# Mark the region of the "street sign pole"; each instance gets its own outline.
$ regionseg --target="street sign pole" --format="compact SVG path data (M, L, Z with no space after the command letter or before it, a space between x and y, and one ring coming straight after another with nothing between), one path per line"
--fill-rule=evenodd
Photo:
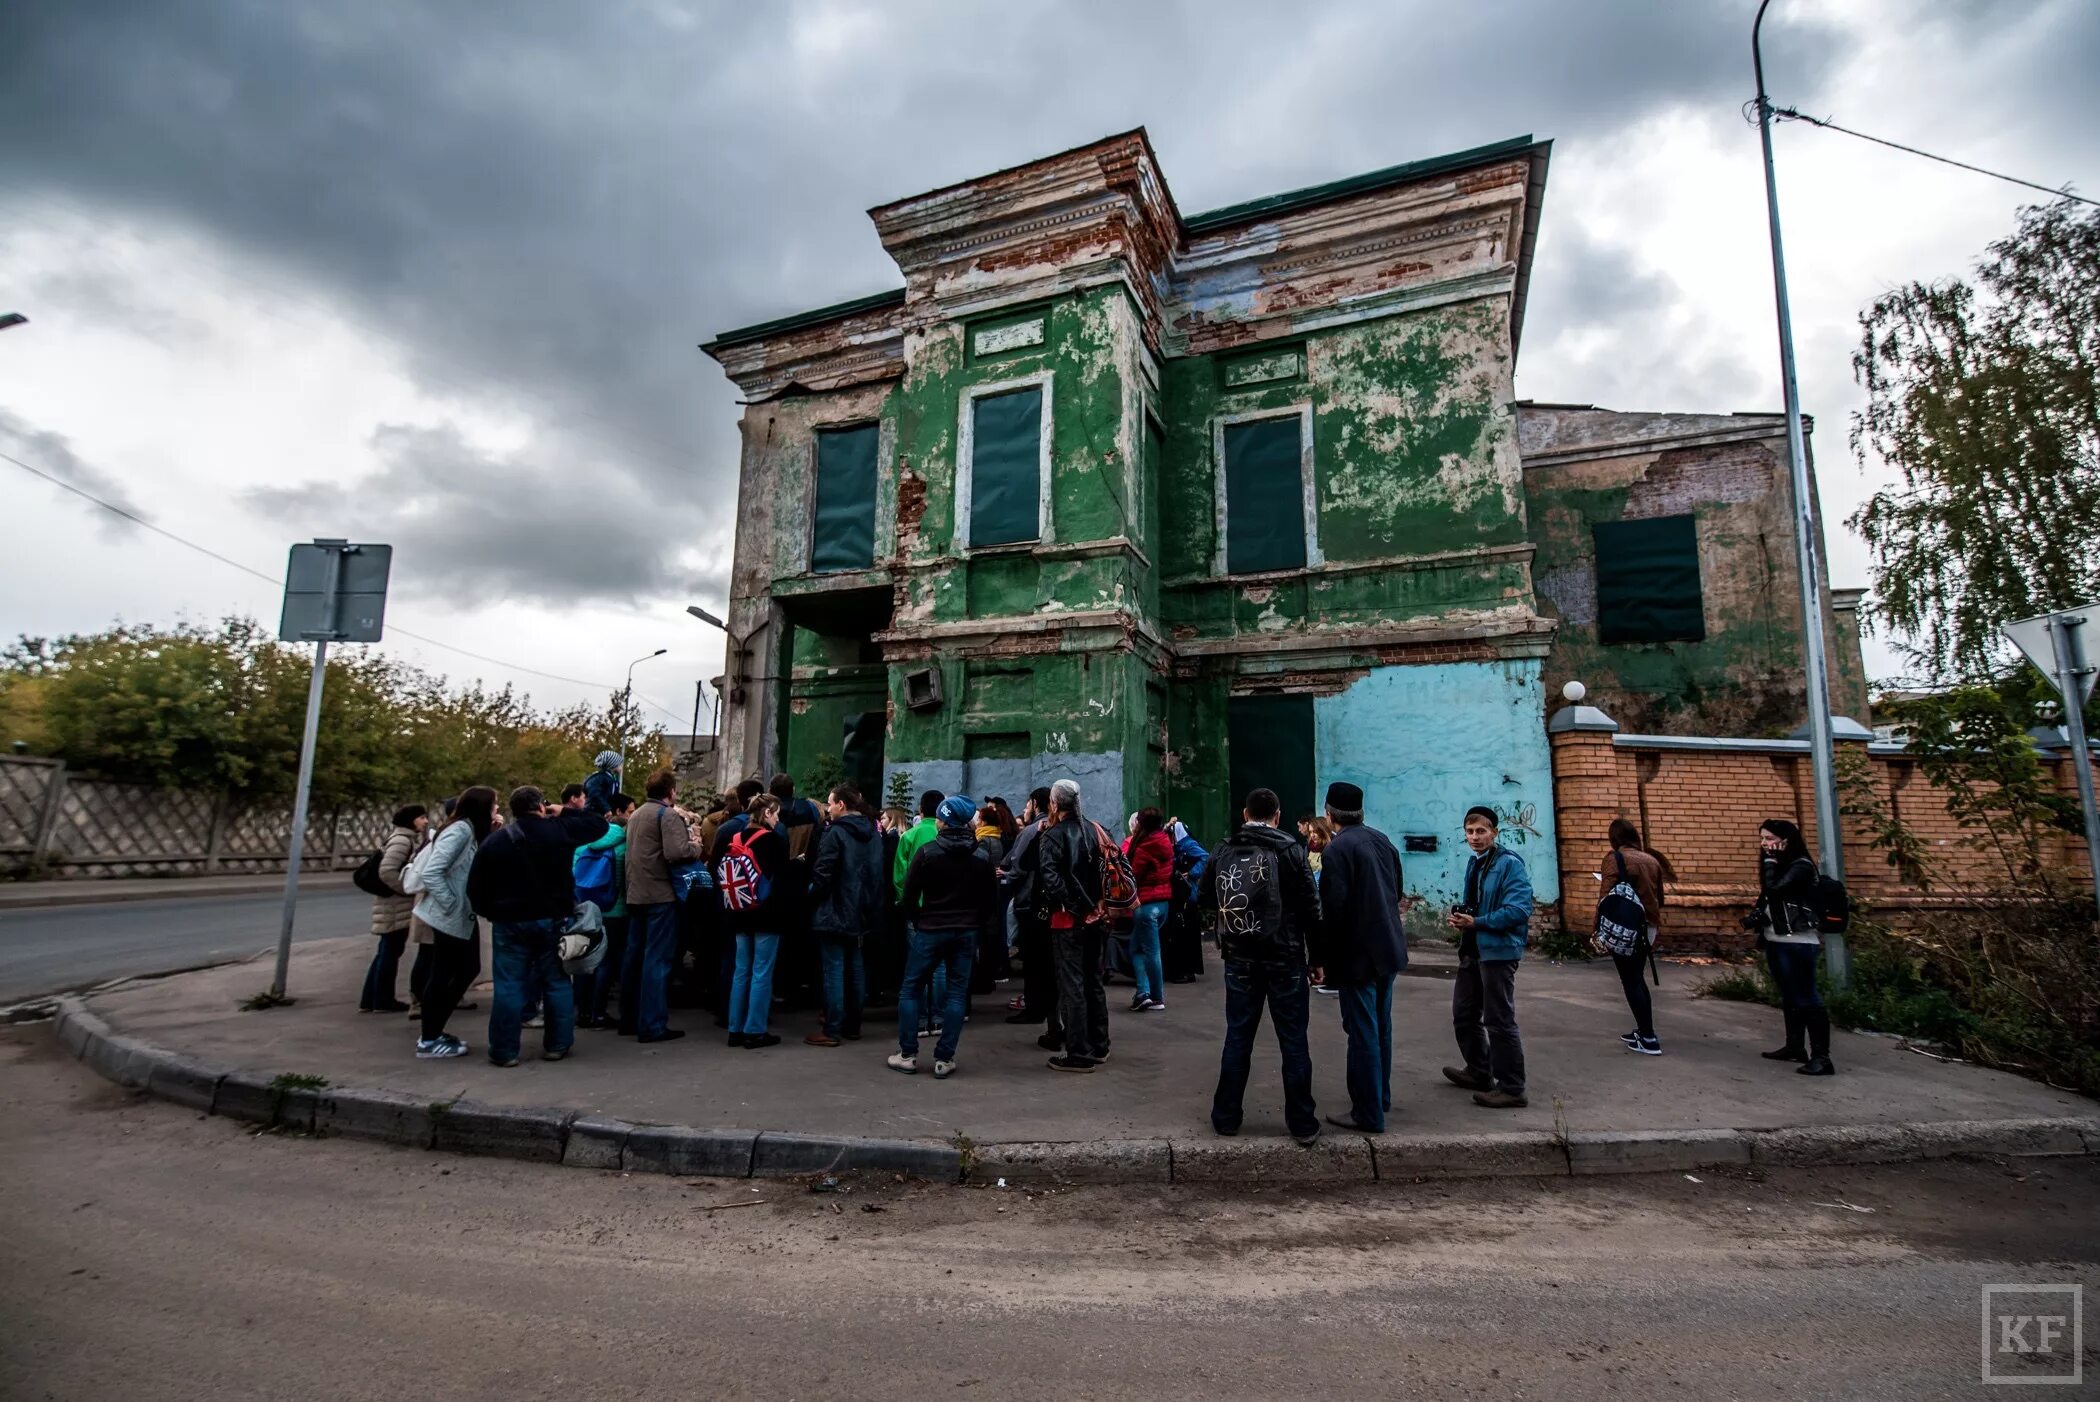
M287 874L280 933L270 994L273 1001L285 999L289 956L295 922L297 898L309 808L311 780L322 704L328 643L333 635L342 558L340 541L315 542L329 547L321 596L321 617L328 626L314 632L315 654L305 716L288 853Z
M2100 805L2096 800L2091 760L2083 720L2083 700L2087 693L2086 678L2093 672L2082 645L2086 616L2060 613L2049 616L2058 688L2062 692L2065 727L2082 807L2087 851L2096 904L2100 904Z
M391 560L391 546L354 544L345 539L320 539L292 547L278 637L284 642L312 642L315 648L297 774L280 933L268 1003L285 1003L290 949L293 937L329 646L336 642L377 642L382 638L384 605Z

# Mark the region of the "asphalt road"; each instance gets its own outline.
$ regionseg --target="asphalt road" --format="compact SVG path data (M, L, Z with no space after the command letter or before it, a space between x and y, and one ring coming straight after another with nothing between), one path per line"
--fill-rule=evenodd
M1023 1192L860 1181L821 1195L801 1183L632 1177L262 1133L127 1095L63 1058L43 1027L0 1034L0 1396L80 1398L625 1398L797 1399L1370 1398L1970 1398L1978 1395L1980 1286L2006 1282L2100 1283L2100 1164L2086 1158L1861 1170L1361 1186L1324 1194L1148 1188ZM2100 1331L2087 1329L2086 1378L2100 1378Z
M275 944L281 920L282 896L265 894L7 910L0 913L0 1006L88 986L117 977L162 973L245 956ZM369 926L371 897L352 888L302 893L295 930L297 941L363 933Z

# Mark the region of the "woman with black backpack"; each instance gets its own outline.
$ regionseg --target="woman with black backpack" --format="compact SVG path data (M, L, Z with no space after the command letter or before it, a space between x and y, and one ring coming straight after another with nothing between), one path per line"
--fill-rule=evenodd
M1663 1054L1653 1023L1653 1000L1644 978L1652 963L1654 944L1658 937L1667 868L1661 857L1645 848L1639 828L1625 818L1613 819L1608 830L1610 851L1597 870L1601 893L1598 911L1598 942L1612 958L1636 1026L1620 1038L1627 1049L1646 1055ZM1613 929L1622 913L1638 921L1638 930ZM1640 908L1636 914L1628 909L1627 893L1620 890L1622 882ZM1612 947L1626 944L1631 933L1630 949Z
M1760 826L1760 895L1744 923L1757 931L1773 979L1781 995L1786 1034L1786 1045L1762 1054L1765 1059L1800 1062L1799 1074L1821 1076L1835 1074L1829 1054L1830 1021L1816 984L1816 967L1821 948L1818 869L1796 824L1774 818Z

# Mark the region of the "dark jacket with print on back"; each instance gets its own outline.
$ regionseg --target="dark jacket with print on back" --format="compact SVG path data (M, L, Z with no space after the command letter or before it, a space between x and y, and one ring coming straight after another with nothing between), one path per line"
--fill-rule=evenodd
M810 923L813 933L837 939L854 939L881 928L888 873L883 840L875 824L860 813L849 812L829 825L818 839L810 888Z
M574 912L573 855L577 848L603 837L610 827L605 817L582 809L564 809L556 818L532 814L511 819L481 842L469 874L467 895L475 913L494 922L514 924L543 919L563 920Z
M979 850L973 831L943 827L936 838L913 854L906 875L899 909L914 928L930 932L976 931L995 927L999 899L996 866Z
M1342 825L1323 852L1320 880L1321 913L1328 944L1327 979L1330 984L1363 985L1396 975L1408 962L1400 911L1402 868L1400 855L1385 834L1361 824Z
M1327 951L1319 888L1315 885L1303 845L1271 825L1245 823L1209 859L1200 882L1196 901L1200 910L1215 914L1220 953L1222 959L1310 967L1324 967Z

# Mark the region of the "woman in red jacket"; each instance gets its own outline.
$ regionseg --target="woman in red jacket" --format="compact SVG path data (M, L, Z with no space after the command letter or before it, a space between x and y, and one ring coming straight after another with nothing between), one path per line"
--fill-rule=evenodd
M1165 831L1165 818L1157 807L1146 807L1136 814L1136 832L1125 841L1123 851L1130 862L1138 889L1139 902L1132 919L1132 960L1136 989L1131 1011L1165 1011L1164 980L1161 939L1171 897L1174 860L1173 844Z

